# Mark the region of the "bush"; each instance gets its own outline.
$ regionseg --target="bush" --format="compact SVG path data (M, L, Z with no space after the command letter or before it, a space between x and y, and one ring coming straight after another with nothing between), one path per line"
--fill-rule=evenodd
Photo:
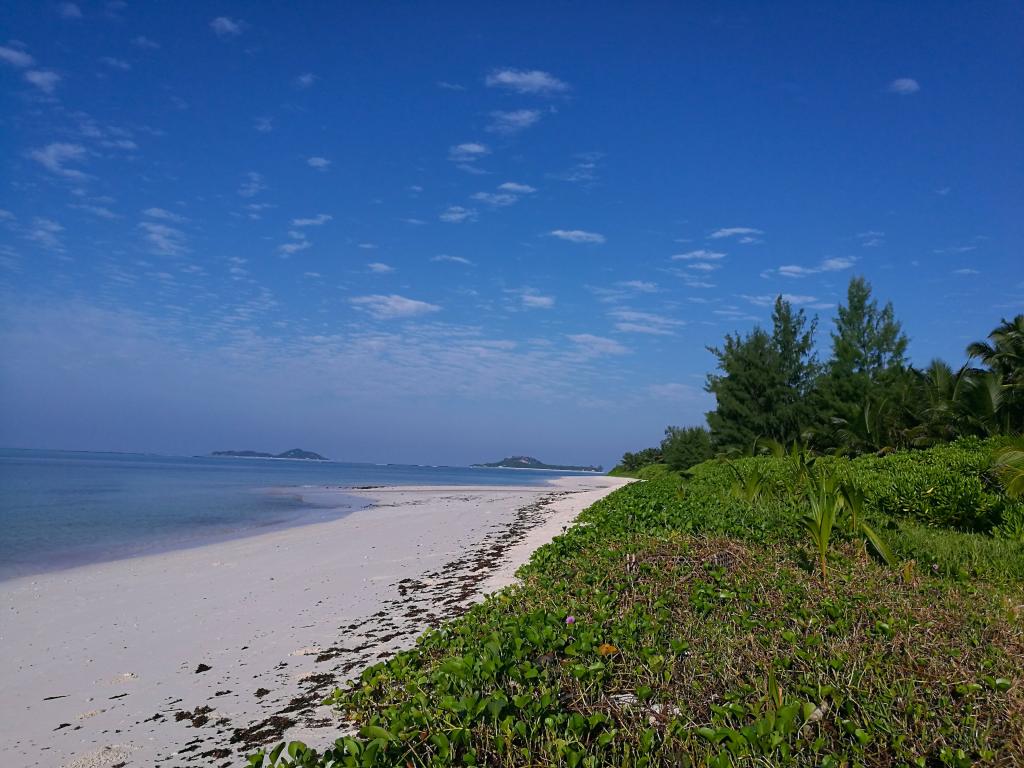
M681 471L713 458L713 454L710 432L705 427L696 427L682 428L671 426L666 429L664 438L661 444L661 451L665 462L672 470Z

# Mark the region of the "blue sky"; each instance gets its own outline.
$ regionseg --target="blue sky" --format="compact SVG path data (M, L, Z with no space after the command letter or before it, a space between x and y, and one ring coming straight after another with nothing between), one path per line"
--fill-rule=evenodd
M906 3L468 4L370 3L128 3L124 2L7 3L0 47L0 302L0 445L194 453L226 448L310 448L340 459L461 463L526 452L551 461L611 462L624 451L656 443L665 424L698 424L713 403L701 388L713 360L704 347L768 319L772 296L783 293L828 324L851 276L865 275L903 321L917 364L939 355L959 365L965 344L1024 307L1024 149L1024 16L1018 3Z

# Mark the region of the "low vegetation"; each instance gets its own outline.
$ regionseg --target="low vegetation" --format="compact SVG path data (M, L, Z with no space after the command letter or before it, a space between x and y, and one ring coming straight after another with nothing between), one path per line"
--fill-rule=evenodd
M1024 539L1016 532L1024 503L1005 483L1011 474L992 461L1006 449L1007 441L970 439L929 449L849 458L776 450L777 455L705 461L679 474L661 463L639 471L651 479L625 487L583 512L577 525L538 551L521 571L522 583L474 607L463 617L421 637L415 648L372 667L329 699L355 726L323 754L295 742L251 757L251 765L352 766L946 766L1024 765Z

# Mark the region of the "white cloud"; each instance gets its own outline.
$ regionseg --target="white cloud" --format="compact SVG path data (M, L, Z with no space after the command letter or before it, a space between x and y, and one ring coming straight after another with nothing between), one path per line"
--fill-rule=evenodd
M308 240L304 239L299 239L299 240L282 244L278 246L278 251L286 257L302 251L312 247L312 243Z
M465 87L459 84L446 81L437 81L436 85L440 88L445 90L460 91L464 91L467 89Z
M29 54L18 48L7 46L0 46L0 60L6 63L19 68L25 68L33 66L35 62L34 58Z
M827 309L833 307L833 304L820 301L817 297L809 295L802 295L782 293L780 298L792 304L808 306L815 309ZM759 307L773 307L778 295L748 295L742 294L739 296L752 304Z
M916 93L920 90L920 85L914 78L899 78L890 82L887 89L889 92L900 95L908 95Z
M616 284L617 285L623 288L643 293L652 293L657 292L658 288L657 283L638 280L631 280L629 281L622 281Z
M52 173L78 180L83 180L87 178L86 174L79 170L65 167L67 163L81 160L86 154L85 148L81 145L57 142L39 149L33 150L29 153L31 158L35 160Z
M291 220L291 226L298 227L319 226L331 221L333 217L331 215L320 213L314 217L308 218L296 218Z
M550 95L569 91L569 85L549 73L537 70L506 69L495 70L486 77L485 82L487 86L507 89L520 94L535 94Z
M62 18L69 19L78 19L82 18L82 13L78 5L72 2L63 2L58 5L57 11Z
M378 248L377 244L370 242L362 242L357 244L358 248L366 250L374 250Z
M709 272L714 271L721 268L721 265L715 263L703 262L694 262L686 266L687 269L698 271Z
M325 171L331 166L331 161L325 158L317 156L307 158L307 164L314 169L321 171Z
M187 252L184 233L180 230L165 224L152 222L142 222L138 225L143 231L144 237L149 243L151 251L158 255L176 256Z
M653 397L666 400L685 401L700 400L704 398L704 393L696 387L680 383L651 384L647 389L648 393Z
M779 276L796 278L800 278L819 273L841 271L852 267L856 260L852 257L833 257L822 260L817 266L809 267L794 265L782 265L775 271ZM768 270L763 276L771 275L772 270Z
M460 144L449 147L449 160L462 164L471 163L489 154L491 150L485 145L478 142L467 142Z
M367 312L378 319L389 319L419 316L436 312L440 310L440 306L394 294L389 295L370 295L351 298L350 303L356 308Z
M463 257L441 254L431 258L431 262L442 262L455 263L468 266L472 266L473 262Z
M971 268L962 268L953 270L953 274L958 275L975 275L980 274L979 270Z
M318 279L322 277L321 273L313 271L307 271L303 273L303 277L311 279Z
M627 333L637 333L651 335L674 335L674 330L686 324L682 321L652 313L637 311L623 308L611 310L608 315L617 321L615 325L616 330Z
M758 229L747 227L730 227L728 228L721 228L711 233L708 237L710 239L718 239L742 236L740 242L754 242L756 237L765 233Z
M156 50L161 47L159 43L143 35L139 35L132 40L132 44L143 49Z
M483 202L496 207L503 207L512 205L518 201L518 196L513 194L503 193L478 192L471 196L472 199Z
M156 207L151 207L141 212L145 215L154 218L168 221L179 222L183 221L184 217L162 208Z
M24 79L44 92L48 94L52 93L61 79L60 75L52 71L34 70L30 70L24 74Z
M103 206L85 203L79 204L71 204L69 207L79 210L82 210L100 218L111 220L121 218L118 214Z
M506 290L506 293L513 294L519 298L520 304L522 309L550 309L554 307L556 302L555 297L540 294L536 289L527 287L526 288Z
M614 340L590 334L573 334L566 337L577 346L580 351L589 356L604 355L613 355L624 354L629 351L626 347Z
M53 220L41 217L36 217L24 238L46 249L56 251L62 251L63 247L58 235L64 230L63 226Z
M132 69L132 67L130 63L124 60L108 56L104 56L99 60L112 69L118 69L124 71L128 71Z
M244 22L234 20L227 17L222 16L214 19L210 22L210 27L218 36L223 38L239 36L243 32Z
M712 251L704 249L698 249L686 253L676 254L672 256L672 260L691 260L714 261L724 259L726 254L719 252Z
M257 172L249 171L246 175L245 180L238 190L238 194L243 197L253 197L267 189L263 176Z
M856 236L861 242L862 247L878 247L884 244L885 233L880 231L870 230L857 234Z
M438 216L440 220L447 223L461 223L467 221L472 221L476 219L477 215L475 210L466 208L461 206L450 206Z
M267 133L273 131L273 125L272 118L268 117L257 117L254 121L254 128L259 132Z
M367 263L367 268L372 272L378 274L383 274L395 272L395 268L387 264L378 262Z
M579 230L564 230L558 229L550 232L549 235L556 238L576 243L581 243L600 244L606 241L605 235Z
M540 110L524 109L512 111L494 111L490 113L491 121L486 130L490 132L505 135L513 135L537 123L541 117Z
M303 73L296 78L296 85L301 88L309 88L313 86L318 78L312 73Z
M534 187L524 184L513 182L506 182L498 186L499 190L515 194L529 194L537 191Z

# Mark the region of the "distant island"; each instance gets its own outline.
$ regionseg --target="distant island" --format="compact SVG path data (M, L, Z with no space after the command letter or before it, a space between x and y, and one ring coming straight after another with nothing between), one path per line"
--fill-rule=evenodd
M505 458L497 462L473 464L472 467L487 468L528 469L569 471L592 472L603 472L603 467L599 465L595 466L584 466L554 465L546 464L533 457L525 456L514 456Z
M248 450L236 451L231 450L225 451L214 451L210 455L216 457L251 458L292 459L302 460L329 461L329 459L317 453L296 448L277 454L273 454L266 452Z

